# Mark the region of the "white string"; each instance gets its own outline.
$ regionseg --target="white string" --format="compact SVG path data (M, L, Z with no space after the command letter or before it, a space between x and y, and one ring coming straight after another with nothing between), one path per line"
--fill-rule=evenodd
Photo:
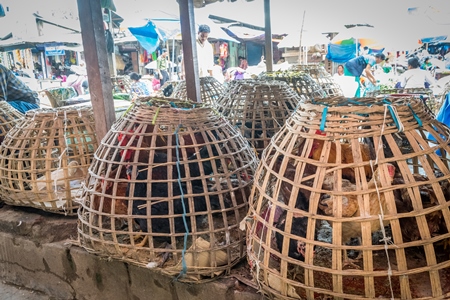
M69 147L67 141L67 122L68 124L67 116L67 112L68 111L64 110L64 133L63 133L65 148L62 152L58 158L58 167L56 171L62 172L62 159L65 153L67 155L69 152ZM58 194L57 183L58 179L56 175L54 179L54 191L57 196L58 200L59 201L63 201L62 197ZM67 216L67 212L64 204L62 207L65 215ZM58 115L58 111L56 111L55 114L55 120L57 119Z
M374 181L380 208L380 214L378 215L380 223L381 230L383 235L383 239L379 240L384 242L384 249L386 254L388 267L387 273L388 277L391 294L391 300L394 300L394 295L392 283L392 269L389 256L388 249L388 243L391 242L391 237L387 237L386 234L383 222L384 218L384 213L380 197L380 192L378 186L376 178ZM386 119L388 107L385 105L384 117L379 139L376 151L376 156L375 165L379 164L378 163L379 152L383 147L382 142L382 138L385 128ZM372 160L370 160L370 165L373 175L374 173L374 165ZM397 119L402 128L403 126L401 122L400 119ZM397 110L394 110L395 115Z

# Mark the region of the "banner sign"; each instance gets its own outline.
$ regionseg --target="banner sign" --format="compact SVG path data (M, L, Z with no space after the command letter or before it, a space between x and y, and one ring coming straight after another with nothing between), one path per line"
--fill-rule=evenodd
M45 49L45 55L48 56L65 55L65 50L60 48L59 46L46 46Z

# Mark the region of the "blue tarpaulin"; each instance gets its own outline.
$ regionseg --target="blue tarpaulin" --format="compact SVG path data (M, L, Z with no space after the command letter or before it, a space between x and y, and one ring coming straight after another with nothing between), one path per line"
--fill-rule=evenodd
M440 36L428 37L420 39L421 43L429 43L442 42L447 40L447 35L442 35L444 36Z
M444 101L435 119L441 122L450 127L450 91L446 96Z
M450 92L448 93L447 93L444 101L439 111L436 116L436 120L448 126L450 126ZM429 132L428 137L431 140L436 141L436 140ZM445 141L449 137L441 136ZM440 150L439 150L435 152L440 155Z
M154 52L157 48L159 44L160 34L158 30L153 22L149 21L146 26L138 27L130 27L128 28L130 32L134 35L143 48L149 52L150 53Z
M356 50L355 44L350 44L344 45L334 44L330 43L329 45L328 43L328 52L326 56L327 59L337 63L344 63L348 61L356 56L355 54Z

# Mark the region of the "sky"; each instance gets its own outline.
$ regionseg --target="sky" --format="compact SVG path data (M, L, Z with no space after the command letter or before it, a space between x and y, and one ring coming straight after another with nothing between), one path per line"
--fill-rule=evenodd
M382 39L384 44L389 44L396 47L400 45L409 46L417 43L418 38L435 35L450 34L450 7L448 0L379 0L375 1L345 0L324 0L318 1L290 0L271 0L271 24L273 33L299 35L303 23L303 31L315 35L319 35L324 32L346 32L345 24L371 24L375 30L371 30L378 39ZM264 27L264 0L256 0L249 2L242 0L238 0L234 3L224 2L217 2L195 10L195 16L197 24L206 19L211 14L233 19ZM118 14L125 18L124 26L140 26L145 24L144 19L159 15L163 11L176 16L179 12L176 0L155 1L143 0L115 0Z
M303 25L304 32L315 34L320 34L324 32L338 32L345 31L344 25L357 23L364 24L368 23L374 26L378 34L383 36L386 41L397 42L404 40L415 39L422 35L439 35L443 33L450 34L450 6L447 0L383 0L371 1L349 0L323 0L319 1L291 0L271 0L271 11L272 33L298 34ZM180 13L176 0L114 0L117 9L117 13L125 19L122 25L124 27L145 25L147 18L166 16L176 16ZM202 23L211 14L233 19L264 27L264 0L256 0L249 2L245 0L237 0L233 3L225 2L217 2L195 10L196 24ZM43 15L52 14L56 17L70 16L72 18L78 18L77 0L0 0L4 6L11 6L12 10L10 13L15 15L13 23L3 27L0 19L0 27L10 30L11 26L19 26L26 15L36 11ZM418 7L412 10L408 13L408 8Z
M447 0L380 0L369 2L365 2L353 0L330 0L314 1L292 0L271 0L272 31L287 31L301 28L304 10L305 12L304 28L310 30L335 30L349 23L368 23L381 28L394 29L400 27L404 31L409 30L401 25L405 22L409 27L414 16L408 13L408 7L439 7L442 11L441 15L448 18L450 23L450 7ZM234 3L222 2L217 2L195 10L196 16L203 17L208 14L223 15L248 20L246 21L260 26L264 26L264 17L263 0L256 0L249 2L242 0L238 0ZM153 0L114 0L119 14L125 17L126 22L138 22L140 16L151 15L152 10L157 9L170 12L178 13L178 8L176 0L157 1ZM425 25L430 25L423 20Z

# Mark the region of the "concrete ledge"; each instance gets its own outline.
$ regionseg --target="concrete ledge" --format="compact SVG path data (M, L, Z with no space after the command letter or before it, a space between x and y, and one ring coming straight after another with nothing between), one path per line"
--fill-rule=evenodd
M122 299L139 300L148 299L191 300L254 300L263 298L254 289L240 283L234 278L221 278L212 282L200 284L190 284L175 282L171 278L152 271L119 261L103 259L71 244L70 239L76 239L76 218L71 218L49 214L32 209L15 208L6 206L0 209L0 277L3 281L44 293L55 299Z

